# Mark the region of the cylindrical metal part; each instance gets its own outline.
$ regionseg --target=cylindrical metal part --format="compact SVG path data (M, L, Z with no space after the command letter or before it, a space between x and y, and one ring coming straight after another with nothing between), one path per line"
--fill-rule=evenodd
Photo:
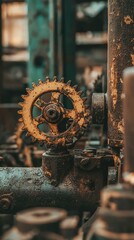
M97 169L91 172L84 172L79 170L77 174L77 169L72 169L72 171L65 177L64 181L57 186L53 186L48 178L44 174L41 168L10 168L0 168L0 182L3 184L0 184L0 213L15 213L21 210L34 207L54 207L67 209L72 210L77 210L81 211L88 210L95 210L98 205L100 196L100 192L104 185L106 185L104 169Z
M117 240L133 240L134 238L134 196L133 189L129 188L128 189L128 185L117 185L115 186L110 186L102 191L101 204L102 207L99 210L97 214L97 218L93 224L89 233L86 240Z
M106 111L106 103L105 94L103 93L93 93L92 98L92 120L93 124L103 124L105 123Z
M33 209L25 210L18 213L15 218L16 220L16 227L17 227L19 231L24 232L24 233L29 232L33 230L37 230L40 232L59 232L60 224L60 222L64 220L66 218L67 214L67 212L66 211L62 209L50 208L35 208Z
M2 239L5 240L15 240L13 239L20 240L34 240L32 239L41 240L63 240L63 238L55 233L59 234L60 230L60 223L65 219L67 215L66 211L62 209L48 208L33 208L35 209L26 210L22 211L15 216L15 225L11 230L6 232Z
M134 7L133 0L109 0L108 13L108 142L111 147L122 147L124 127L123 128L122 104L121 95L123 90L123 86L122 73L125 68L133 66L134 64L134 18L133 19Z
M132 67L124 70L123 76L124 84L124 129L125 133L124 138L125 154L125 158L124 171L126 173L134 173L134 67Z
M73 165L73 158L69 153L64 150L64 152L60 151L61 152L53 152L51 149L50 151L46 151L42 156L42 168L45 175L51 182L51 184L56 186L61 182L62 182L65 177L69 172Z

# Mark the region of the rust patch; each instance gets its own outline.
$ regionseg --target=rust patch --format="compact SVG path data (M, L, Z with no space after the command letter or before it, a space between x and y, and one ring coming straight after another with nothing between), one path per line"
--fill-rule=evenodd
M118 98L117 91L117 74L115 70L115 65L113 62L111 69L111 80L110 78L111 82L111 94L113 101L113 107L115 108L117 101L117 96ZM113 60L114 62L114 59Z
M131 54L132 64L133 66L134 64L134 54Z
M117 129L118 127L118 131L120 131L123 135L124 133L124 121L122 119L118 124Z
M52 174L51 173L47 168L46 166L44 169L43 169L45 174L47 177L51 177Z
M124 22L128 25L134 22L132 18L128 15L124 17Z

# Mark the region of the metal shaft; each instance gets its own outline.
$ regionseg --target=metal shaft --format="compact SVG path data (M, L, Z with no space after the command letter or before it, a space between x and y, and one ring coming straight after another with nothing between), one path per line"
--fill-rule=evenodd
M124 78L124 92L125 96L124 103L124 125L125 135L124 140L125 154L125 158L124 171L127 172L134 172L134 67L130 67L132 68L127 68L124 72L123 76Z
M110 146L114 148L115 147L122 147L123 139L123 130L124 132L122 117L122 103L121 96L123 88L122 71L127 67L134 66L134 47L133 49L134 43L134 17L133 19L134 7L133 0L109 0L108 19L108 37L109 35L108 44L108 141Z
M105 183L103 178L104 172L99 170L93 171L89 177L89 172L85 172L85 176L75 173L74 175L74 168L72 171L64 180L63 182L56 187L51 185L50 181L44 174L41 168L10 168L0 168L0 213L15 213L23 209L35 207L58 207L73 210L83 211L86 210L95 210L98 204L99 200L100 191L103 187ZM95 187L93 190L92 182L94 182Z

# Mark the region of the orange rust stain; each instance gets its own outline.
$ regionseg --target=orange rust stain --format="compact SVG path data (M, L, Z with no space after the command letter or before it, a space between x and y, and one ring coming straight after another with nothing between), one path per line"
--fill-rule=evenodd
M43 169L46 176L51 177L52 176L51 172L48 171L47 167L46 167Z
M124 121L122 119L118 124L117 129L118 127L118 131L120 131L123 135L124 133Z
M117 123L116 122L115 120L114 122L113 115L109 112L108 111L108 115L111 123L114 128L116 128Z
M134 54L131 54L132 64L133 66L134 64Z
M128 15L124 17L124 22L129 25L130 24L134 22L132 18Z
M111 72L111 94L113 101L113 107L115 108L117 101L118 94L117 93L117 74L115 69L115 65L116 64L112 63Z

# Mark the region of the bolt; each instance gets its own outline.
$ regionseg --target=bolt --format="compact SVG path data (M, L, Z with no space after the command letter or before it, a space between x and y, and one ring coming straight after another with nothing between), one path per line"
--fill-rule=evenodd
M11 205L11 202L9 198L3 197L0 201L0 207L5 210L9 209Z

